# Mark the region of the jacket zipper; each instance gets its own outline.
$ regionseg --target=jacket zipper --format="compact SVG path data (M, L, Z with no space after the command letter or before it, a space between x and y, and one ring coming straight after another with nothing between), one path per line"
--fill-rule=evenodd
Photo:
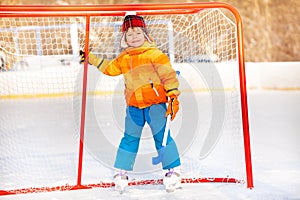
M156 94L156 96L159 96L159 94L153 83L154 82L150 79L149 81L152 88Z

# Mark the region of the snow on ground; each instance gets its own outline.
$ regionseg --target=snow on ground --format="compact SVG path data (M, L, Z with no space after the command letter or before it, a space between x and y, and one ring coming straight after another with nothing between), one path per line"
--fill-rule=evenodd
M191 184L184 184L182 189L169 194L165 192L162 185L152 185L129 187L126 193L121 195L112 188L105 189L99 188L71 191L28 194L1 196L0 199L41 200L39 199L52 200L57 200L76 199L80 200L107 199L149 199L153 200L157 199L161 200L166 199L249 199L272 199L276 200L287 199L295 200L300 198L300 149L299 145L300 137L300 103L300 92L282 91L250 91L248 95L250 128L251 138L254 185L253 189L247 189L245 185L241 184L203 183Z

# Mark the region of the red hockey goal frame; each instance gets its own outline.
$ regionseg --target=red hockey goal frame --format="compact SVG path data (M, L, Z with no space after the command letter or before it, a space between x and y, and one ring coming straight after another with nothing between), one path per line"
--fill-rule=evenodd
M221 8L229 10L234 15L237 31L237 48L239 68L240 88L241 101L242 121L246 170L247 188L254 188L253 182L251 156L250 143L247 98L246 81L245 68L243 34L242 20L240 15L236 9L230 5L223 3L212 2L208 3L198 3L164 4L130 4L108 5L78 5L62 6L22 5L0 5L0 17L46 17L75 16L83 16L86 20L86 27L85 52L88 52L89 42L89 35L90 17L103 15L108 16L124 16L126 11L136 11L139 16L144 14L151 15L158 13L161 14L168 14L193 13L203 9L212 8ZM72 186L69 185L65 186L34 188L25 188L9 190L0 190L0 195L53 191L58 191L84 189L97 187L101 187L105 188L114 186L114 183L104 183L83 185L81 181L82 173L82 163L84 140L84 134L85 124L87 77L88 63L85 62L84 67L81 113L79 152L77 184ZM182 179L182 183L215 182L220 182L237 183L241 181L232 178L201 178L197 179ZM157 184L161 184L163 180L144 180L146 181L133 182L129 185Z

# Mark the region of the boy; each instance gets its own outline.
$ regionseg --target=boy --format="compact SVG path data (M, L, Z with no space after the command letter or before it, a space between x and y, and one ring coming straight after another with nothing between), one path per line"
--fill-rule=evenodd
M88 59L89 63L95 66L103 73L110 76L115 76L123 74L125 86L125 97L127 105L126 112L124 136L121 140L117 153L114 166L118 170L114 176L116 187L121 187L121 191L128 183L127 171L132 171L137 153L142 131L146 121L151 129L155 143L156 150L159 151L162 147L162 143L164 132L166 125L166 116L171 114L171 120L174 119L179 109L179 104L178 97L180 93L178 89L179 83L174 70L171 65L168 57L157 48L152 39L148 34L144 20L142 17L134 15L127 15L124 19L122 30L123 34L121 40L120 46L124 49L117 58L111 60L107 60L97 57L89 52ZM180 184L180 159L176 144L169 131L164 156L162 162L163 169L168 171L165 176L164 183L177 188ZM85 59L85 53L81 51L82 61ZM168 102L168 107L165 106Z

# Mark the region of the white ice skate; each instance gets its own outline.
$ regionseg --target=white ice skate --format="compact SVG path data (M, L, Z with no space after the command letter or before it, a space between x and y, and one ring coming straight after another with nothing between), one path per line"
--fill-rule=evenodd
M163 180L163 183L167 192L172 192L176 190L177 189L181 188L181 173L179 168L174 168L176 169L169 169L167 173L166 172L165 176Z
M128 186L128 177L126 171L122 170L120 171L114 175L114 177L115 189L121 194L125 191L127 186Z

